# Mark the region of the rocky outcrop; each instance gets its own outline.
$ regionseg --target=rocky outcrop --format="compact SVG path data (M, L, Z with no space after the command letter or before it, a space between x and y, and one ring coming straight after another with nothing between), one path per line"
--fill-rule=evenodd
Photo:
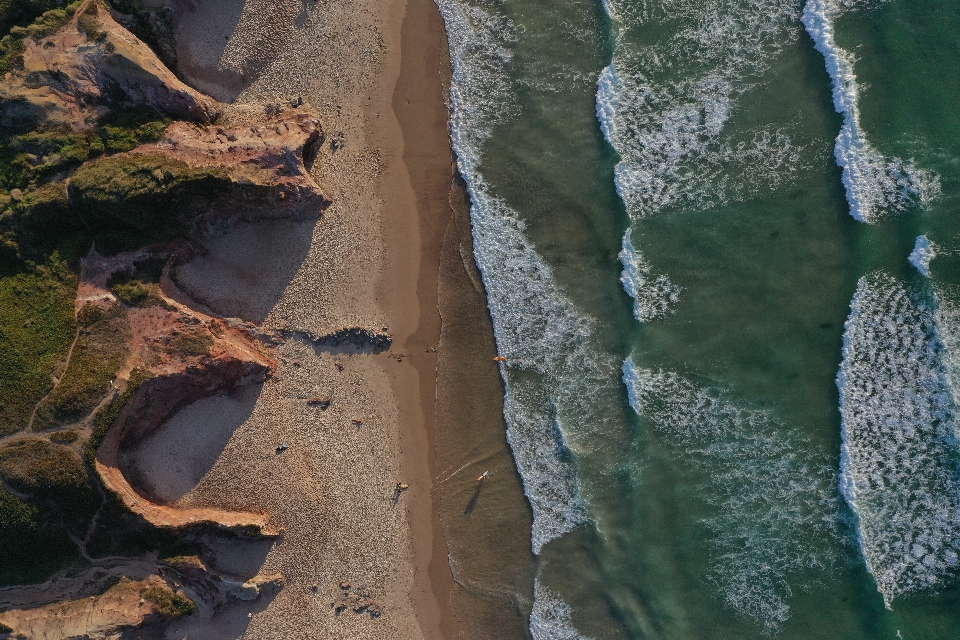
M210 123L222 112L222 105L185 85L162 63L151 49L113 19L109 12L97 9L99 3L89 2L76 12L69 24L55 33L38 41L28 37L24 41L22 68L13 71L0 81L0 101L3 105L5 119L34 120L33 125L57 125L76 130L90 128L96 119L114 108L149 107L172 118ZM77 23L82 19L96 23L99 32L95 39Z

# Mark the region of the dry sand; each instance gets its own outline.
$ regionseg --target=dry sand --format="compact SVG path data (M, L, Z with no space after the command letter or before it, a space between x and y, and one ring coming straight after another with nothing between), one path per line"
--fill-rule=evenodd
M241 227L225 237L201 263L181 270L180 281L212 307L261 321L266 327L322 335L346 327L387 328L395 339L389 352L319 349L305 339L292 338L279 348L279 375L265 384L248 418L231 432L222 452L199 482L175 502L180 506L266 511L285 534L262 560L259 572L284 574L287 587L244 620L186 620L171 627L169 638L376 638L381 639L456 638L459 631L449 603L453 582L431 492L434 476L430 437L435 415L437 348L441 335L436 291L441 247L450 214L449 195L454 172L449 146L442 76L447 73L441 20L431 0L194 0L181 3L178 53L187 81L219 98L244 103L281 103L299 97L318 111L328 139L314 164L313 175L334 202L314 227L294 236ZM385 612L379 618L348 610L336 616L330 604L342 581L367 587ZM193 424L219 420L217 403L190 407ZM331 398L327 410L306 403L314 395ZM244 564L225 552L218 565ZM171 482L169 496L178 496L186 487ZM410 486L400 495L394 490L398 481ZM289 444L287 452L276 454L279 443ZM196 454L204 466L209 454Z

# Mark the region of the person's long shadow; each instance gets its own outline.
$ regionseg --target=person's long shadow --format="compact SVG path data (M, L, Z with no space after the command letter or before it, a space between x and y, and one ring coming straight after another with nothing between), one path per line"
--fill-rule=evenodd
M469 518L476 507L480 497L483 485L482 481L478 483L470 500L467 504L464 511L464 515Z

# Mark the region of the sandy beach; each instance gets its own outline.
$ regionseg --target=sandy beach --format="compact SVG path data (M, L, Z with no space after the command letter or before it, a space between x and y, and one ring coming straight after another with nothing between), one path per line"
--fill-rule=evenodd
M455 396L486 404L471 426L497 450L497 474L485 488L492 506L509 496L516 522L488 522L482 537L499 536L510 552L501 557L529 564L529 517L503 436L502 397L484 296L469 279L460 283L473 293L464 334L476 333L482 345L467 356L483 360L483 366L460 370L463 388L437 386L438 363L444 358L438 290L447 274L441 272L441 253L455 251L472 265L465 205L449 144L445 98L450 74L442 21L431 0L324 2L248 0L202 1L178 5L177 51L181 76L191 85L239 108L301 101L318 113L326 138L312 167L312 176L333 201L318 223L262 223L241 225L211 242L209 252L171 274L179 287L218 315L240 317L288 337L278 349L279 368L255 397L205 399L184 409L171 422L185 434L192 424L213 424L223 451L212 461L190 453L191 439L168 436L148 442L138 462L175 506L263 511L283 534L277 543L247 552L220 548L217 568L240 575L283 573L287 584L274 598L231 610L212 621L183 619L169 629L170 638L404 638L507 637L524 634L524 614L533 578L498 580L504 566L489 571L497 592L451 572L447 537L458 532L441 522L441 514L455 514L471 501L476 480L462 485L473 471L472 451L448 449L443 462L465 467L455 493L434 493L435 482L450 469L437 469L438 432L445 438L471 423L451 407ZM390 349L316 342L312 339L356 327L390 333ZM356 591L377 602L376 612L334 611L333 602ZM157 478L157 464L183 458L183 473ZM499 617L512 620L498 630L466 624ZM442 512L436 501L441 494L453 507ZM438 399L446 428L436 429ZM330 400L325 409L307 401L320 397ZM457 372L458 360L445 360L445 370ZM454 221L451 201L459 203L459 221ZM464 307L447 301L447 312Z

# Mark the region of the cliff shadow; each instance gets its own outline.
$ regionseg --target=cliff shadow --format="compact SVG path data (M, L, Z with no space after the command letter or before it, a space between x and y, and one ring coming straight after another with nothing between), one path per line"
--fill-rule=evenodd
M123 450L120 455L120 470L130 483L139 493L156 504L172 504L194 489L215 464L236 429L251 416L262 389L262 384L250 384L231 393L222 393L199 399L178 410L146 438Z
M301 24L307 12L305 2L277 2L273 0L166 0L165 4L173 7L176 12L175 43L177 75L188 85L222 102L231 102L248 86L253 83L259 73L275 60L294 25Z
M310 249L315 221L267 220L256 222L237 224L226 233L212 238L205 243L205 252L171 270L171 278L183 292L215 313L225 317L236 317L259 324L263 322L305 260Z

